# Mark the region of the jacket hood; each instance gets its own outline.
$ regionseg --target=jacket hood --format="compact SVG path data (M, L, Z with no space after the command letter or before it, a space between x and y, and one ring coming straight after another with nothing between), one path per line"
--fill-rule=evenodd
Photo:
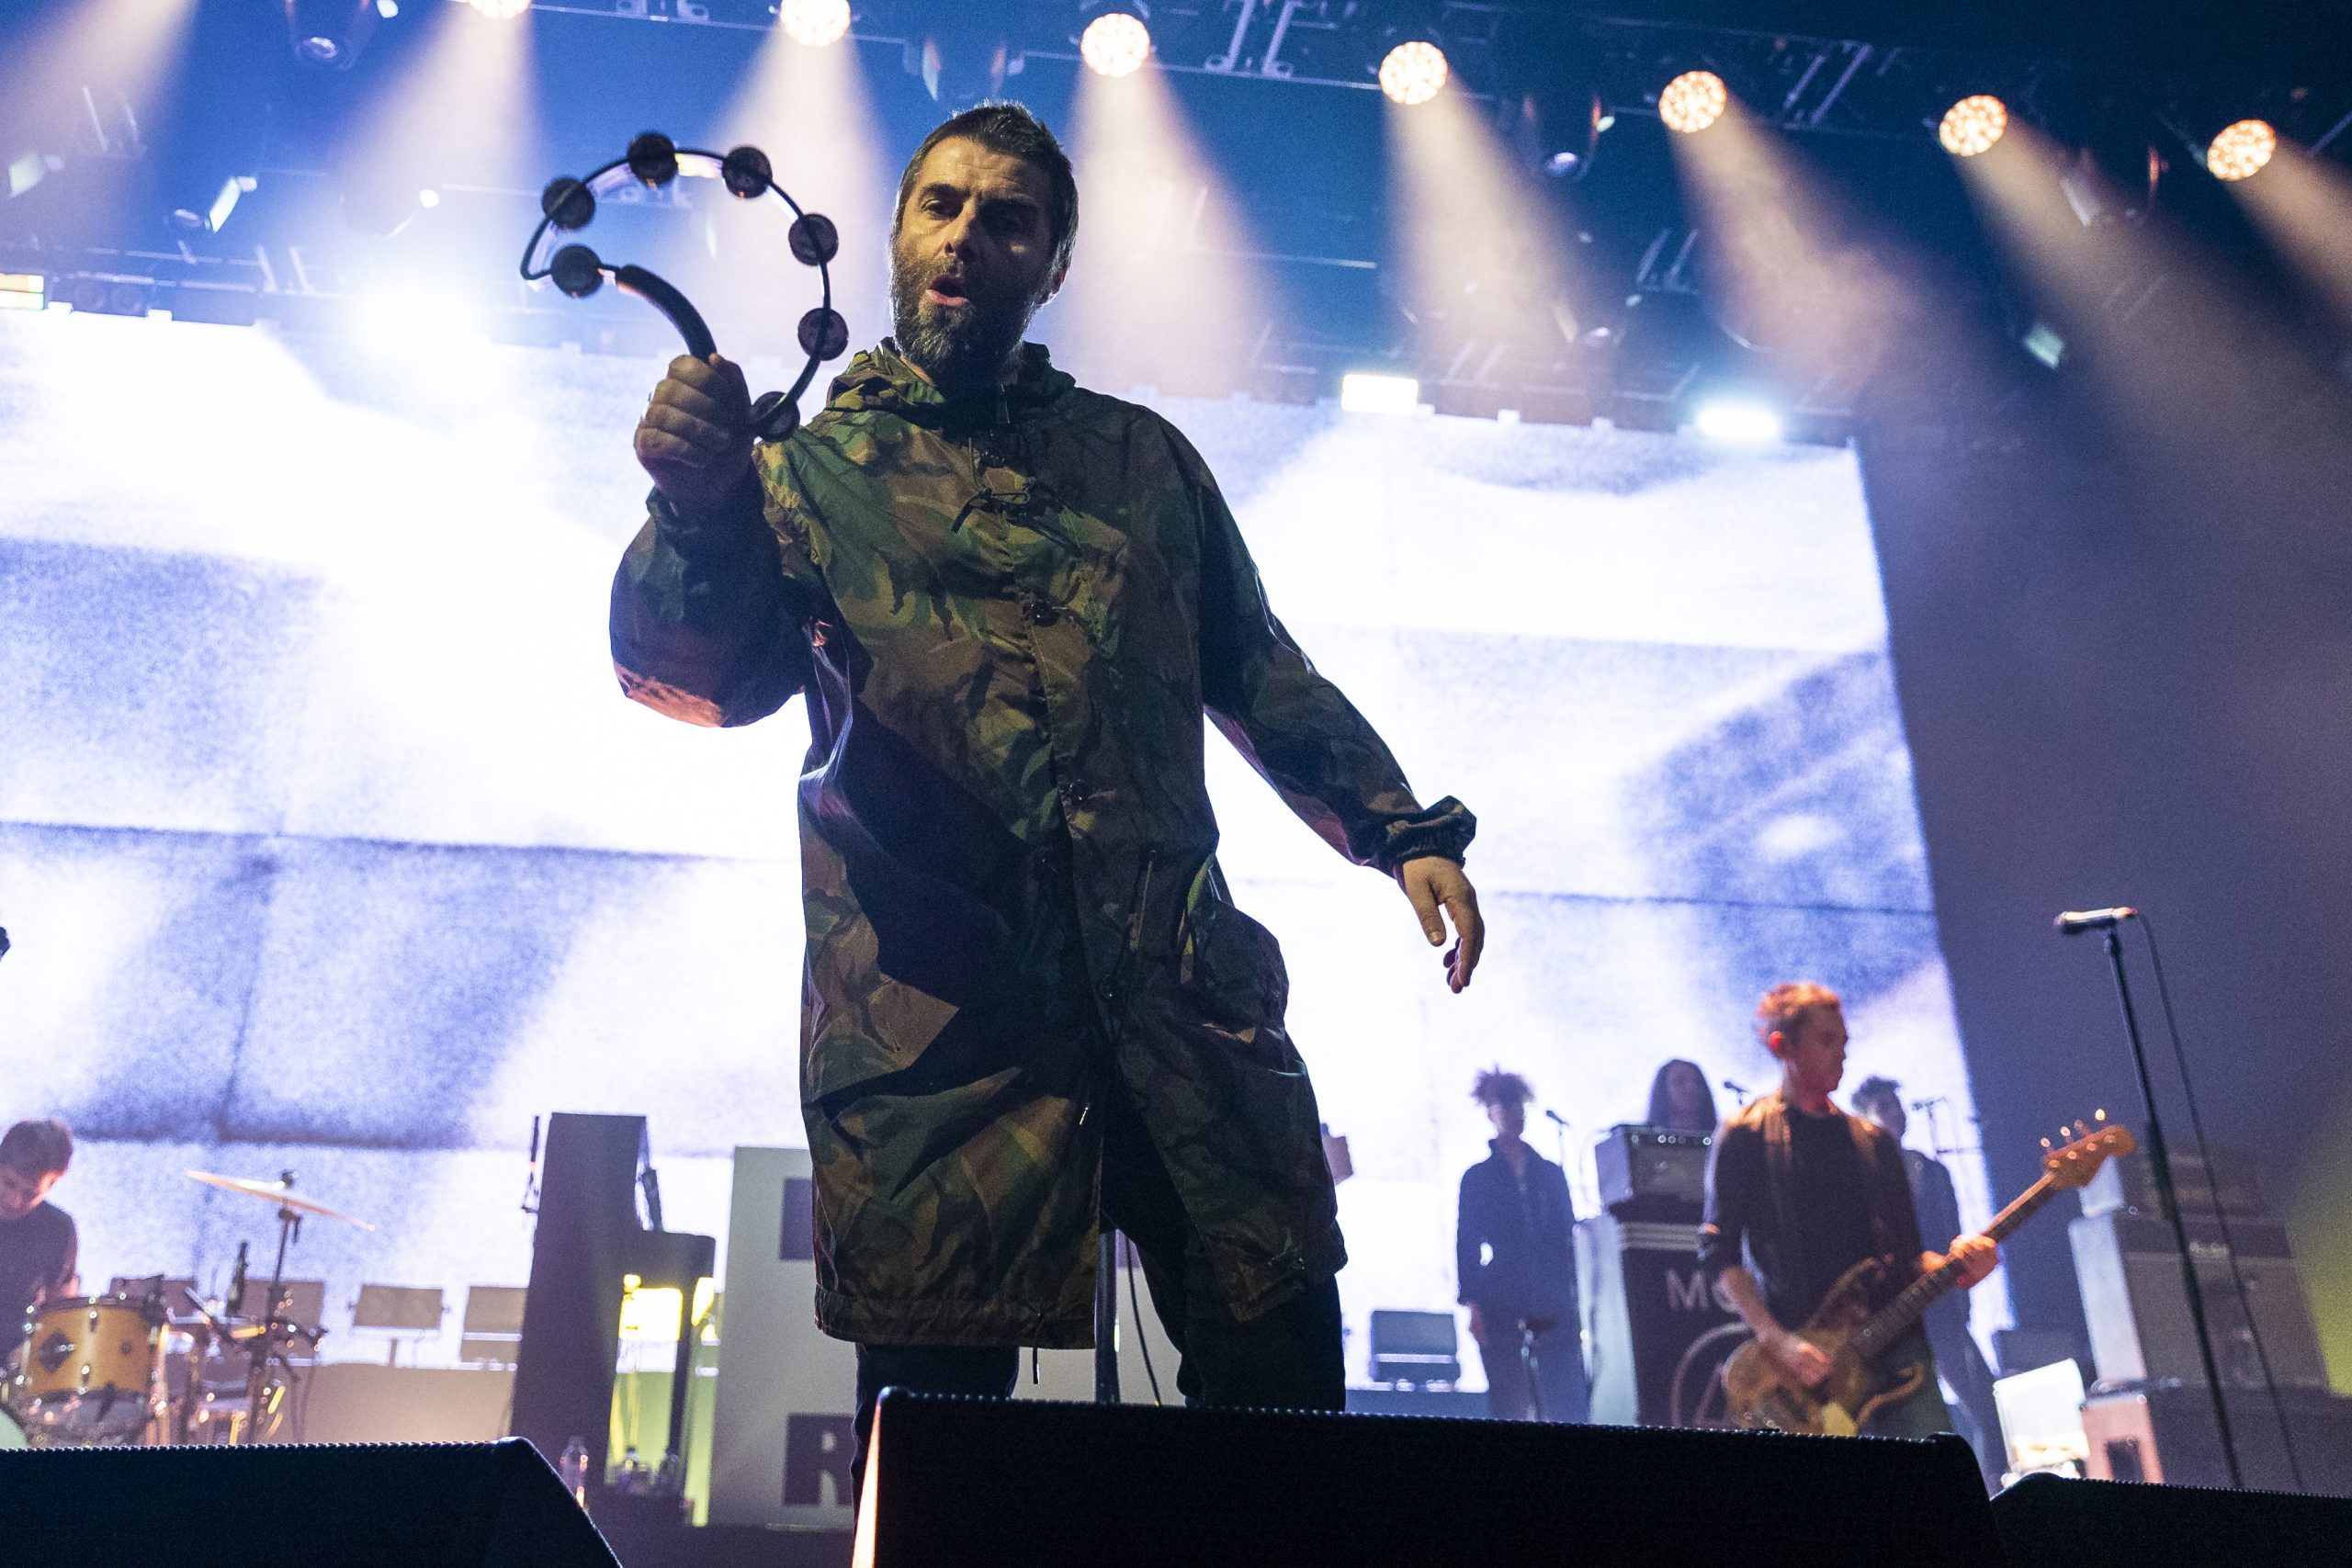
M922 423L962 422L1001 423L1018 409L1048 403L1076 387L1073 378L1053 367L1045 345L1024 342L1017 351L1015 374L1011 381L986 393L968 394L952 399L918 374L899 352L895 341L885 337L876 348L859 352L831 385L826 408L842 412L885 410Z

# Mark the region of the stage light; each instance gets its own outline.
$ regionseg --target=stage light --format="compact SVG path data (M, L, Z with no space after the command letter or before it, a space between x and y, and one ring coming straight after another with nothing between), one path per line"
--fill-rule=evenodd
M1344 412L1407 415L1416 412L1419 404L1419 381L1414 378L1383 374L1351 372L1342 376L1340 403Z
M253 175L230 175L224 179L204 204L192 203L173 209L168 216L175 226L190 231L217 233L222 230L243 195L256 188L257 181Z
M398 17L400 8L397 0L375 0L377 13L380 18L389 20Z
M529 7L530 0L468 0L482 17L496 20L506 20L520 15Z
M1709 70L1688 71L1671 80L1661 92L1657 104L1660 118L1672 130L1693 134L1714 124L1725 111L1729 100L1728 88L1721 77Z
M2237 121L2224 128L2212 138L2204 156L2209 170L2220 180L2235 181L2248 178L2269 164L2278 145L2276 131L2265 119L2252 118Z
M2059 367L2064 356L2066 346L2064 336L2047 322L2036 321L2019 340L2025 350L2046 367L2054 371Z
M1702 402L1697 408L1691 423L1698 432L1711 440L1750 445L1775 443L1782 439L1782 423L1777 412L1761 404L1742 400L1719 399Z
M1127 13L1113 12L1097 17L1085 28L1080 39L1081 57L1088 67L1102 75L1116 78L1129 75L1143 65L1150 54L1151 42L1148 28L1140 18Z
M2000 140L2007 129L2008 117L2005 104L1996 96L1980 94L1968 96L1954 103L1943 116L1938 130L1939 140L1946 151L1957 157L1972 157L1986 152Z
M1394 102L1408 107L1426 103L1435 97L1447 83L1450 69L1444 54L1435 44L1422 40L1410 40L1394 47L1384 59L1379 70L1379 84L1384 94Z
M0 310L40 310L47 307L47 280L43 275L24 273L0 273Z
M379 20L379 11L372 0L284 0L289 39L297 57L312 65L339 70L349 69L362 52Z
M797 43L812 47L824 47L837 42L847 33L853 18L848 0L783 0L778 10L778 20L785 33Z

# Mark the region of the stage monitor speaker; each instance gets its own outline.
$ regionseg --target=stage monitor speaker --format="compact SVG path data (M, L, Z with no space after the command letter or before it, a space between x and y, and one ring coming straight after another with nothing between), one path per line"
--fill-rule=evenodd
M2028 1476L1993 1500L1993 1514L2011 1568L2307 1568L2352 1561L2352 1503L2337 1498L2064 1478L2044 1473Z
M120 1568L125 1563L178 1564L190 1568L618 1568L611 1551L544 1461L524 1441L479 1444L50 1450L0 1454L0 1562L42 1568Z
M972 1562L1135 1568L1215 1563L1477 1564L1482 1568L1577 1562L1660 1564L1736 1562L1747 1568L1902 1560L1905 1568L2000 1568L2002 1558L1973 1452L1956 1437L1911 1441L1726 1431L1684 1431L1278 1411L1069 1404L919 1395L889 1389L881 1400L854 1562L888 1568Z

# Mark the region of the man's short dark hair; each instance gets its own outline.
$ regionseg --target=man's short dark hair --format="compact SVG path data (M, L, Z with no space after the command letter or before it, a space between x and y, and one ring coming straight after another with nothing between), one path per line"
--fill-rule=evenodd
M1472 1098L1480 1104L1490 1107L1510 1104L1524 1106L1534 1098L1532 1088L1522 1076L1495 1066L1480 1072L1474 1084Z
M1890 1100L1899 1105L1900 1084L1885 1077L1873 1075L1863 1079L1852 1091L1851 1101L1857 1111L1865 1115L1870 1114L1870 1107Z
M1079 221L1078 195L1071 162L1050 130L1025 107L1012 101L985 103L950 118L929 133L905 167L898 190L891 228L895 237L922 165L937 144L951 139L967 139L994 152L1028 163L1046 175L1048 192L1046 216L1055 241L1054 264L1057 269L1068 266L1074 245Z
M74 1145L69 1126L61 1120L51 1118L18 1122L0 1136L0 1161L20 1174L37 1178L67 1170Z

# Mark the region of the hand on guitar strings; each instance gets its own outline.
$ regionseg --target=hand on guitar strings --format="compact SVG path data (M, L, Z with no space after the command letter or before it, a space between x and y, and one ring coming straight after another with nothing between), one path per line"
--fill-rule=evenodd
M1802 1386L1809 1389L1820 1386L1828 1377L1832 1365L1830 1359L1820 1348L1794 1332L1783 1329L1766 1342L1766 1348L1788 1374Z
M1922 1260L1923 1271L1932 1272L1949 1262L1959 1262L1963 1266L1958 1281L1959 1289L1971 1289L1986 1278L1999 1262L1998 1245L1984 1235L1968 1235L1956 1238L1947 1252L1940 1256L1929 1253Z

